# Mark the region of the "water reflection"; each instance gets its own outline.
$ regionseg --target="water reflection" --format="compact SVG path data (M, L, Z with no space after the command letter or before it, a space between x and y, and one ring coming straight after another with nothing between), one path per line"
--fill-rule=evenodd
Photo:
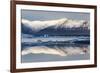
M90 55L89 56L90 50L90 49L89 45L85 44L65 44L67 45L64 44L62 45L56 45L50 46L52 45L41 46L37 46L25 47L22 51L22 62L40 62L55 61L60 61L75 60L83 60L91 58L89 57Z
M86 54L86 53L89 53L89 46L88 45L80 45L78 46L78 45L72 44L72 45L70 44L70 45L66 45L66 46L58 46L56 45L56 46L34 46L34 47L28 47L22 51L22 55L27 55L27 54L31 54L32 53L32 54L41 54L42 53L42 54L52 54L52 55L67 56L67 55L75 55L75 54ZM71 45L71 46L70 46Z

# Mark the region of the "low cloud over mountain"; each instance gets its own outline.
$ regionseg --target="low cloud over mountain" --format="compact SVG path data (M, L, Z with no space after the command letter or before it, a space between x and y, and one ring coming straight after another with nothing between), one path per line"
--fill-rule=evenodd
M89 29L90 25L89 27L89 22L85 20L74 20L65 18L61 18L61 19L52 20L42 21L31 21L24 19L22 19L22 33L27 33L36 35L40 35L44 34L55 35L53 34L58 35L63 35L62 33L64 33L64 35L69 35L73 34L74 35L78 34L79 35L89 35Z

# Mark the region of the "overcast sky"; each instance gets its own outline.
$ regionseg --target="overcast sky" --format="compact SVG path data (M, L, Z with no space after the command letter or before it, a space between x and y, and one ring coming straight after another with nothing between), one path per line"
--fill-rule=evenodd
M50 20L64 18L72 19L79 20L85 20L89 21L90 19L90 14L89 13L85 13L81 12L82 13L78 12L64 12L58 11L60 12L56 11L48 11L34 10L21 10L21 15L22 19L33 20L33 21L36 20Z

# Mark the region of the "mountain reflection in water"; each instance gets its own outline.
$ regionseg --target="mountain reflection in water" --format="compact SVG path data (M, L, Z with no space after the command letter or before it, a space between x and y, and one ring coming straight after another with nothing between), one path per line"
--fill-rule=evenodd
M54 39L53 37L54 40L50 39L51 38L46 38L46 40L42 40L44 39L43 37L41 41L40 38L32 39L34 38L30 39L32 41L27 40L29 39L24 39L24 41L22 43L22 53L21 51L22 59L21 58L22 62L41 62L56 61L62 61L77 60L85 60L90 58L90 46L89 39L87 38L80 38L80 40L77 36L78 40L77 41L76 37L72 38L72 37L68 37L68 39L70 38L70 40L65 40L67 39L65 38L62 39L61 37L60 39L58 38ZM49 40L51 41L47 41L47 39ZM38 40L35 39L40 39ZM56 40L57 39L59 40Z

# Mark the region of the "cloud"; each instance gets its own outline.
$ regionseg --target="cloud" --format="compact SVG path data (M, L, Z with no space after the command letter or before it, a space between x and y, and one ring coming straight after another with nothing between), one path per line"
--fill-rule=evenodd
M89 28L89 22L85 20L74 20L65 18L61 18L61 19L52 20L42 21L31 21L24 19L22 19L22 23L28 27L29 27L34 30L37 31L38 31L42 29L46 28L50 26L55 26L55 28L60 27L72 28L73 27L85 27Z

